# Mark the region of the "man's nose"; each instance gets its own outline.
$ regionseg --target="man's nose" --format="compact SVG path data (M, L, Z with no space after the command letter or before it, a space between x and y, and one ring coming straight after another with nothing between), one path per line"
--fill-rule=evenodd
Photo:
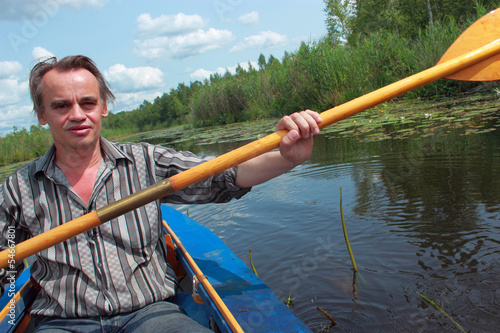
M70 119L74 121L81 120L86 118L86 114L79 104L77 103L75 103L71 108L69 112Z

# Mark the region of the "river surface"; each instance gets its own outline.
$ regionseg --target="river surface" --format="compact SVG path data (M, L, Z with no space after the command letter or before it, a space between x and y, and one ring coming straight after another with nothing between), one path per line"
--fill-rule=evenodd
M496 332L500 321L500 129L488 133L464 135L464 129L439 129L424 136L368 142L363 142L353 137L344 138L320 135L316 138L314 155L308 162L288 173L256 187L246 196L230 203L193 206L175 206L181 211L189 210L190 216L211 229L249 266L249 249L259 276L282 298L291 298L293 311L315 332L426 332L459 331L454 322L418 293L433 301L467 332ZM342 230L340 210L340 188L342 188L343 209L349 238L358 269L357 273L353 272ZM190 149L207 154L220 154L236 147L229 144L214 144ZM335 326L317 307L329 313L337 321Z

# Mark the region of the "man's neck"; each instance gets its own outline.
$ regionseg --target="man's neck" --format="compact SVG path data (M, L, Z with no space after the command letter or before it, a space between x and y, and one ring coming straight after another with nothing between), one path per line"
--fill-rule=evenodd
M63 151L56 146L55 162L58 167L63 171L67 170L71 172L71 174L77 174L83 172L87 169L99 164L102 158L101 148L99 142L95 146L89 149L80 149L72 151Z
M85 151L82 150L77 152L61 152L56 148L55 162L65 176L69 183L85 204L88 204L93 190L102 156L100 145L99 142L94 149Z

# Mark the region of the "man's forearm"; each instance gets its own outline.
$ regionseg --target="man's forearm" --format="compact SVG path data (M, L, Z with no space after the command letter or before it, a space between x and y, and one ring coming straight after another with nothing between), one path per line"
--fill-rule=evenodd
M279 151L273 151L256 157L239 165L238 166L236 176L236 185L240 187L249 187L257 185L289 171L294 167L289 161L282 157Z
M236 185L243 187L249 187L257 185L282 174L290 170L310 158L313 150L313 135L319 134L319 128L318 124L322 121L319 114L310 110L305 110L282 118L276 126L276 130L285 130L289 131L281 140L279 151L273 151L256 157L239 165L237 170L236 179Z

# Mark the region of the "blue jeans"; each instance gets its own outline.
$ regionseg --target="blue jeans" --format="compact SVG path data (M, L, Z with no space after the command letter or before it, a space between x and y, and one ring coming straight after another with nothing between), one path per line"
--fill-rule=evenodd
M75 318L44 317L35 319L36 327L35 332L70 332L95 333L128 332L138 333L143 332L147 333L158 332L213 332L209 329L204 327L186 315L183 309L172 303L165 301L151 304L141 309L131 313L106 316Z

